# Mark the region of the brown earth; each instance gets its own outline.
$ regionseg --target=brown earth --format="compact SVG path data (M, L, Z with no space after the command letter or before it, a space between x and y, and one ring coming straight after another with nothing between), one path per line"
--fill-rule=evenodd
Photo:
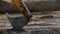
M48 34L56 34L60 33L60 15L59 17L60 12L59 14L60 11L56 11L55 13L45 14L46 15L42 14L33 14L33 16L31 22L29 22L25 27L24 25L24 29L27 31L23 32L19 32L13 31L8 30L8 32L4 30L6 32L10 34L35 34L33 33L38 34L45 34L43 33ZM6 15L0 15L0 29L11 29L12 27ZM14 17L18 17L22 15L18 14L11 14L13 15L9 15L13 18ZM51 15L50 16L52 15L54 17L45 17L47 16ZM37 11L37 13L38 13L38 12ZM58 16L57 17L57 15L58 15ZM43 16L44 16L44 17L43 18Z

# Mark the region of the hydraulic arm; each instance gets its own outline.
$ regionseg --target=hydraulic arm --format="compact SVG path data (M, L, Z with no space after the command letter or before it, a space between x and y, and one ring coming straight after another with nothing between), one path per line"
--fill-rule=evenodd
M22 13L24 13L22 14L28 18L31 18L32 16L30 12L22 0L12 0L12 1L17 7L20 11Z

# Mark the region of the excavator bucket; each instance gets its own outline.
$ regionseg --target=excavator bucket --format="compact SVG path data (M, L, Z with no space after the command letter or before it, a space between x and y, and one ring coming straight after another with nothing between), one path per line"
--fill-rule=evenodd
M27 23L28 25L28 19L23 16L15 17L10 16L7 12L6 14L13 28L13 30L19 30L17 31L21 30L20 31L24 28L22 27L26 25Z
M8 13L6 11L6 14L14 30L22 30L23 29L23 25L24 26L27 24L29 20L32 16L30 12L22 0L22 3L21 0L12 0L12 1L17 7L20 11L21 13L22 11L23 16L15 17L10 17Z

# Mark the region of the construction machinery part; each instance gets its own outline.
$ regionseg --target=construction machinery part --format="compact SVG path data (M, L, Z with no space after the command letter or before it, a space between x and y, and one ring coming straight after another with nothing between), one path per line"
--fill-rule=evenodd
M28 19L23 16L15 17L10 16L7 12L6 14L13 28L13 30L17 31L21 31L22 30L24 26L28 24Z
M19 0L12 0L12 1L17 7L20 11L22 14L23 12L23 15L30 18L31 16L32 18L32 15L26 6L24 2L25 1Z
M26 6L23 1L19 0L12 0L12 1L17 7L20 11L21 13L22 11L23 16L17 17L10 17L8 13L6 11L6 14L13 28L13 30L16 30L21 31L26 24L27 24L29 20L32 16L30 12Z

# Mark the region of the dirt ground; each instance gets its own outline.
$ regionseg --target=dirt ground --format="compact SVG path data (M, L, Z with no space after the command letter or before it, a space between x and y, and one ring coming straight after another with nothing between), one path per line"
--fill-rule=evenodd
M26 26L25 25L23 29L27 30L23 32L19 32L11 31L7 33L10 34L59 34L60 32L60 18L59 13L60 15L59 11L54 13L48 14L42 15L44 14L38 14L38 12L34 14L33 15L32 19ZM4 14L2 15L0 15L0 29L11 29L12 27L6 15ZM18 17L22 15L20 14L13 14L9 16L13 17ZM43 16L45 17L42 17Z

